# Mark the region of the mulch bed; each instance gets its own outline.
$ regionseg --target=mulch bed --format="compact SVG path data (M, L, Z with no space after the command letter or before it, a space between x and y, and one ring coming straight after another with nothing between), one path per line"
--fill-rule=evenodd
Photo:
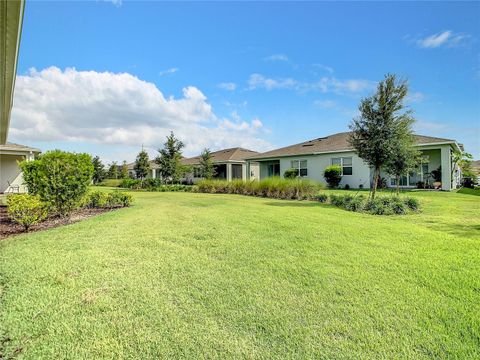
M33 225L29 230L29 232L39 231L74 223L99 214L111 211L116 209L89 209L85 208L73 212L70 218L50 218L36 225ZM25 232L22 226L15 223L10 220L7 214L7 208L3 206L0 206L0 240L5 239L5 238Z

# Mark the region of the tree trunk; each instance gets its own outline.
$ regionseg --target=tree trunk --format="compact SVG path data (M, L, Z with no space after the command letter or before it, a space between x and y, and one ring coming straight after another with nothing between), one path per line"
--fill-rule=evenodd
M400 176L397 175L396 178L396 193L398 197L399 194L400 186L399 184L400 180Z
M372 201L375 197L375 196L377 188L378 181L380 169L379 168L375 168L374 173L373 185L371 195Z

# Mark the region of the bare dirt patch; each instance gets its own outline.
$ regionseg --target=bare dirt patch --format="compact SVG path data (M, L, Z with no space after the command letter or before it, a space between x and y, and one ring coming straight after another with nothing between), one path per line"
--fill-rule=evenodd
M29 230L29 232L34 232L74 223L103 213L111 211L116 209L81 209L76 211L68 218L50 218L36 225L32 226ZM7 207L0 207L0 240L5 239L5 238L25 232L22 226L11 221L7 214Z

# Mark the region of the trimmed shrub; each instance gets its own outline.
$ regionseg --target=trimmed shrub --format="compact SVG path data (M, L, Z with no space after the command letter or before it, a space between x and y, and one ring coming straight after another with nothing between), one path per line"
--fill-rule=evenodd
M285 170L284 174L284 178L287 179L293 179L297 177L298 177L299 172L298 169L292 168Z
M420 208L420 204L417 198L408 197L404 199L405 205L412 211L418 211Z
M122 184L123 183L123 179L105 179L99 183L98 186L113 187L120 187Z
M40 199L49 206L53 213L62 216L67 216L75 209L79 207L82 200L85 195L92 180L93 172L93 167L90 155L65 152L57 150L47 152L34 161L24 161L19 164L23 172L23 177L28 189L29 194L35 195L39 195Z
M99 191L94 191L90 193L89 193L87 197L87 202L86 206L90 208L102 208L106 206L107 200L107 195L105 192Z
M393 201L390 204L390 206L394 214L401 215L403 215L407 213L407 207L404 201L398 197L395 197Z
M313 197L313 200L315 200L322 203L326 203L328 200L328 195L326 194L318 194Z
M140 179L136 179L127 178L123 179L122 178L121 187L123 188L136 189L140 189L142 185L142 181Z
M115 191L108 193L103 192L99 191L94 191L88 194L88 198L85 205L89 208L111 208L126 207L130 206L133 200L132 195L119 191Z
M339 183L340 183L342 178L341 172L341 167L337 165L331 165L326 168L325 167L324 174L323 174L326 181L329 186L329 187L334 188L338 187Z
M14 195L9 195L7 199L7 213L11 220L23 226L27 232L32 225L35 225L44 220L47 216L47 210L45 204L40 199L39 195L19 194Z
M123 192L118 191L114 191L112 192L107 194L106 201L106 207L111 208L123 207L127 207L131 205L133 199L131 195Z
M330 195L330 204L346 209L350 211L361 212L377 215L394 215L392 214L402 215L407 214L408 210L413 210L418 209L418 201L415 199L412 200L412 208L408 207L409 200L412 198L403 199L397 196L390 196L378 197L373 200L371 199L367 199L362 194L354 196L347 194L345 195L334 194Z
M362 211L364 206L365 200L363 195L359 195L350 199L349 201L345 203L345 209L351 211L357 212Z

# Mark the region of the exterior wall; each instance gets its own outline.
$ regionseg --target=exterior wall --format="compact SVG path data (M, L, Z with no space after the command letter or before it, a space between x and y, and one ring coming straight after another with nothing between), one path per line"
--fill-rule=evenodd
M23 178L19 167L17 162L23 161L27 157L20 155L0 154L0 192L5 192L8 188L8 181L13 185L18 185L21 192L25 192L25 187L23 184Z
M292 156L280 158L280 176L283 176L285 170L290 169L292 160L307 160L307 174L304 178L313 180L323 184L326 184L323 174L324 169L332 164L332 159L340 157L352 157L352 175L344 175L340 184L341 188L348 184L352 188L357 188L361 187L366 188L370 188L370 169L366 163L353 152L349 151L350 152L343 152L323 154L299 156ZM272 161L260 161L260 179L268 177L268 165L272 163Z
M220 165L225 164L226 166L226 176L225 180L231 181L232 179L232 165L234 164L243 166L242 167L242 179L245 180L247 179L247 164L246 162L240 163L242 162L229 162L227 163L215 163L215 165ZM194 172L189 172L191 173L187 173L183 179L180 180L183 182L187 182L195 184L204 179L200 177L194 177Z
M250 180L259 180L260 178L260 163L256 162L249 162L247 172L249 173L247 177L246 175L246 180L247 178Z

